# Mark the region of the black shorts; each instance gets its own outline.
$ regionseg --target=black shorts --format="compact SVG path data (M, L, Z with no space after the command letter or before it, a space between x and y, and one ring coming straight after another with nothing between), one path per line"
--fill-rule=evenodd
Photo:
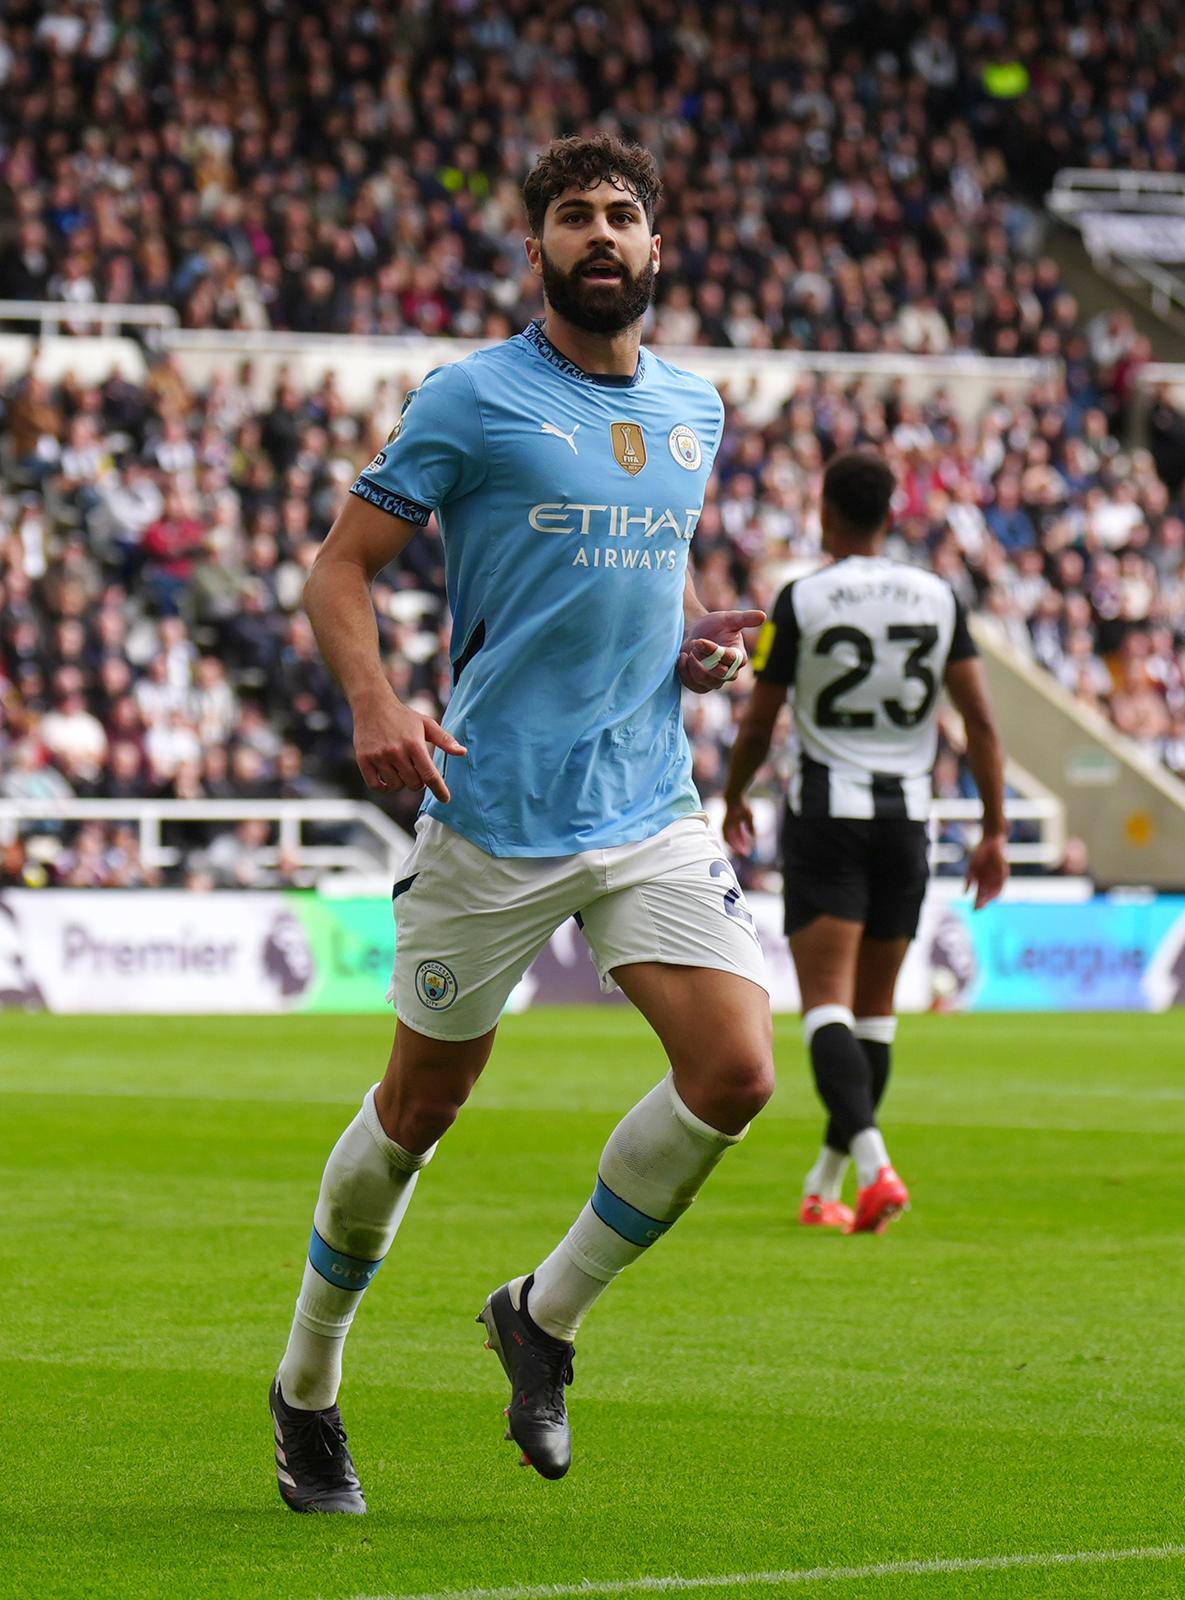
M895 817L866 820L835 818L803 818L787 811L782 832L785 930L788 937L822 914L862 923L869 938L912 938L916 932L928 880L928 841L926 823Z

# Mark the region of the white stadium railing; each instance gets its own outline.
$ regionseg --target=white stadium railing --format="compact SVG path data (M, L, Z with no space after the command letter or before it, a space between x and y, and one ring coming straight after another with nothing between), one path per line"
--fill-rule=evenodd
M51 382L75 372L87 382L103 382L116 368L135 381L147 375L144 346L173 357L185 380L202 388L218 374L235 380L245 365L251 398L259 405L270 404L281 374L303 388L316 386L332 373L340 394L354 409L370 409L384 432L395 419L403 394L435 367L465 357L489 341L277 332L181 329L172 307L0 300L0 364L10 371L34 370ZM750 421L759 427L777 415L804 376L831 377L845 384L866 380L878 386L900 382L906 397L915 401L944 388L958 413L970 422L996 394L1019 395L1062 368L1059 361L1034 358L994 358L963 351L940 355L826 353L809 351L718 349L661 345L657 353L727 389ZM107 331L95 336L60 331L101 325ZM35 322L41 332L15 331Z
M175 866L182 852L162 843L162 828L170 823L201 822L229 825L260 818L278 826L277 844L257 851L260 865L273 866L283 853L309 869L371 871L380 868L394 878L411 847L411 837L374 805L360 801L324 799L303 801L182 801L133 798L125 800L0 800L0 843L8 843L24 824L98 821L131 823L137 828L141 860L150 870ZM303 838L305 824L347 825L362 830L370 844L307 844Z
M0 324L37 322L43 338L58 334L62 327L77 324L109 330L124 326L157 329L176 328L179 324L179 315L174 307L157 303L137 304L96 302L44 301L0 299Z
M162 829L171 823L198 822L232 825L248 819L264 819L278 828L277 844L258 850L259 865L273 866L282 854L300 866L330 873L385 874L388 882L398 875L413 839L373 804L350 800L270 801L81 800L65 799L55 801L0 799L0 844L9 842L24 826L92 821L123 822L136 826L142 863L151 870L176 866L182 852L162 842ZM1005 811L1010 822L1035 825L1037 839L1008 842L1007 853L1011 864L1057 871L1065 855L1065 808L1054 798L1008 798ZM934 802L930 816L931 861L935 868L960 862L966 854L960 844L940 837L948 826L966 825L969 839L976 838L980 808L975 800L941 799ZM751 802L765 858L774 857L782 802L760 795ZM306 824L352 825L367 835L367 844L308 844L302 835ZM717 827L723 814L723 801L714 797L705 806Z
M759 425L775 415L803 376L832 375L848 383L865 378L881 384L900 380L908 397L917 398L946 387L960 413L972 418L998 392L1019 393L1061 368L1061 362L1035 358L992 358L965 352L937 355L824 353L815 351L745 350L658 345L655 353L716 383L725 384ZM380 382L401 388L419 382L432 368L461 359L488 345L489 341L346 335L175 329L164 334L164 342L188 380L203 386L217 373L233 376L241 363L250 362L251 397L260 402L270 397L281 370L299 385L315 384L332 372L342 395L352 406L370 403Z

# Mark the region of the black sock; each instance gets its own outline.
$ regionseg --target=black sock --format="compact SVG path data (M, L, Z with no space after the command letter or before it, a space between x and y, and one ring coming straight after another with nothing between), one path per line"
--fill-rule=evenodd
M831 1148L846 1152L852 1135L875 1124L875 1103L873 1097L872 1070L862 1044L846 1024L832 1021L820 1027L812 1035L809 1048L818 1092L830 1115L826 1141Z
M890 1073L892 1047L889 1043L861 1038L860 1043L870 1066L872 1077L872 1101L874 1108L879 1107L885 1091Z

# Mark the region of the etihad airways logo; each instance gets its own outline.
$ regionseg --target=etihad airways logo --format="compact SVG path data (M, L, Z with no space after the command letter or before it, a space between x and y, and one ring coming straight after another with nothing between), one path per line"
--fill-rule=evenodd
M690 542L703 507L677 509L645 507L635 512L630 506L571 502L537 503L529 512L530 526L537 532L618 538L640 537L650 539L665 531L685 542Z

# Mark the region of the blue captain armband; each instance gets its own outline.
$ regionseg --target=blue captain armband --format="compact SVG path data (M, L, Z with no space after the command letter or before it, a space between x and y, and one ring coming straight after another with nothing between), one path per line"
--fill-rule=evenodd
M382 487L362 475L352 485L350 492L367 502L388 513L421 526L428 524L433 510L416 501Z

